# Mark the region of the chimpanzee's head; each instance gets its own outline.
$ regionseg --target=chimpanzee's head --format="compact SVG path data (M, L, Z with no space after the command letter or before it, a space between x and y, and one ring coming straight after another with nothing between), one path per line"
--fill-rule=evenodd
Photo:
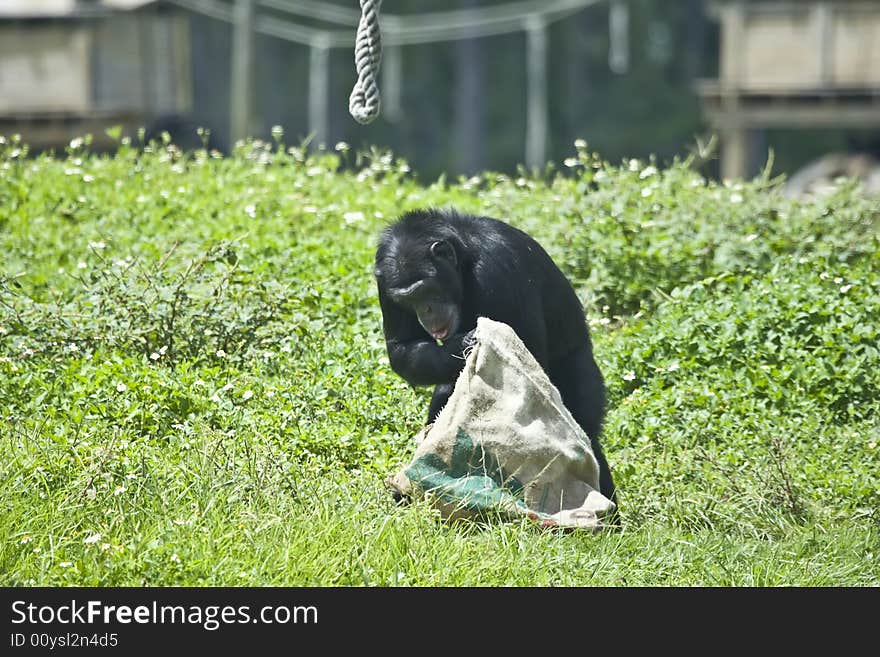
M424 330L435 340L444 340L458 332L461 319L462 287L462 247L455 235L435 233L430 226L404 220L392 226L384 233L377 252L374 272L380 289L395 304L414 313Z

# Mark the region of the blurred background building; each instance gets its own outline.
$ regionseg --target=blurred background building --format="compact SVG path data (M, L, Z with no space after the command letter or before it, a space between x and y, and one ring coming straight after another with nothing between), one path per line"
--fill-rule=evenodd
M159 11L159 3L142 0L104 0L89 2L74 0L0 0L0 134L20 133L36 149L62 146L75 136L93 132L98 144L108 139L104 131L107 126L120 125L132 128L164 115L189 116L193 110L193 92L190 17L180 11Z
M360 8L355 0L0 0L0 134L19 133L36 148L60 148L76 135L93 133L96 148L111 147L104 128L118 124L130 134L145 125L153 135L165 128L190 147L200 143L195 126L210 127L213 146L224 149L244 135L268 137L273 125L283 126L288 144L312 135L314 143L388 146L428 179L445 172L464 175L485 169L513 172L518 164L565 159L577 137L610 160L655 154L661 162L687 154L714 134L719 136L718 158L705 164L708 174L732 177L755 175L774 151L774 172L793 173L827 155L823 171L858 166L871 170L880 147L880 0L384 0L383 15L382 116L368 127L357 125L348 114L348 95L354 82L353 43Z

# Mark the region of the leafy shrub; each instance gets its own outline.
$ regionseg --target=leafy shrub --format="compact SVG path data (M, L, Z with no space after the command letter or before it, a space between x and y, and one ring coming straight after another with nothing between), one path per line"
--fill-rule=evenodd
M740 395L762 398L785 407L794 407L806 400L820 405L839 422L853 416L864 420L872 404L880 398L880 322L880 260L876 253L852 267L822 259L788 258L777 261L764 273L736 275L725 274L676 289L651 318L651 331L632 329L625 331L628 343L626 368L630 373L623 394L659 379L661 383L676 379L683 373L697 373L708 380L723 373L735 373Z
M810 204L797 203L780 195L769 180L723 185L706 180L683 164L665 170L633 160L624 167L612 168L581 153L584 192L571 233L568 263L572 275L583 280L596 308L606 306L611 314L624 315L655 306L661 293L669 293L673 288L711 276L768 268L780 255L821 256L834 261L851 262L876 251L880 245L880 215L876 201L859 198L852 184Z
M766 272L713 277L675 290L654 312L615 333L599 352L610 358L612 411L607 432L626 453L639 454L648 446L662 447L665 464L629 463L624 453L621 488L626 490L626 473L645 482L643 489L654 489L651 500L673 499L678 493L662 476L674 477L674 488L685 484L702 488L711 511L703 511L705 520L716 527L721 519L745 523L767 504L772 514L788 512L798 516L822 509L839 513L856 508L875 509L880 502L876 476L869 472L880 467L876 433L880 391L880 261L875 253L853 266L827 260L788 257L777 260Z

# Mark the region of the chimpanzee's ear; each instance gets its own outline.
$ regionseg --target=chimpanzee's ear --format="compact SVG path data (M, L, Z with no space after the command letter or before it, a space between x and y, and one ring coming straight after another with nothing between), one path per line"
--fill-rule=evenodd
M458 259L454 246L445 240L440 240L432 243L430 247L430 251L433 257L445 260L454 265L457 265Z

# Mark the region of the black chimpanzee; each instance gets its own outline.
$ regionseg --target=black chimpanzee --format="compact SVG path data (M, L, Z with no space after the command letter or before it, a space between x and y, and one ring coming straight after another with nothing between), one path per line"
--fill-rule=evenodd
M427 418L432 422L449 398L464 363L463 349L471 342L479 315L510 325L559 390L564 404L589 437L600 468L600 493L615 501L614 482L598 439L606 406L604 381L593 356L591 340L582 306L568 280L538 243L526 233L496 219L428 209L408 212L383 232L376 255L375 270L388 355L392 369L413 386L436 385Z

